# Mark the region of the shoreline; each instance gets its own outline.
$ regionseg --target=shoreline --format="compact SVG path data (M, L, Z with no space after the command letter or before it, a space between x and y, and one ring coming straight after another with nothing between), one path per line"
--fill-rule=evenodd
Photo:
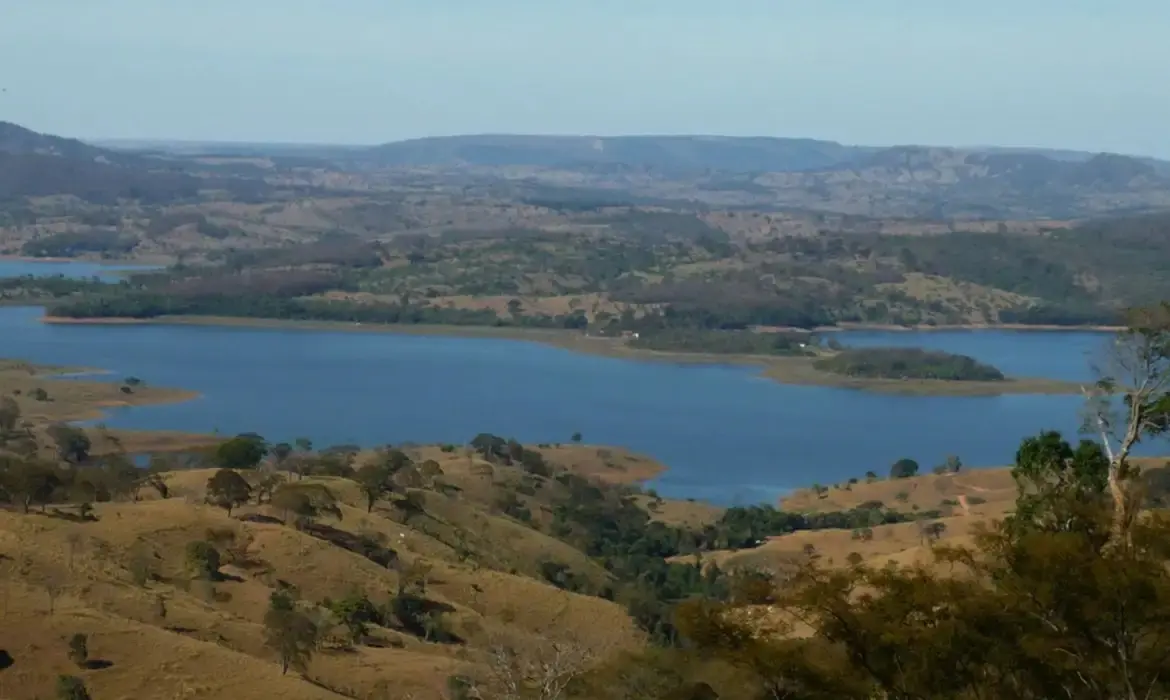
M132 259L118 259L75 257L41 257L16 254L0 254L0 262L20 262L60 264L67 263L81 263L112 267L157 267L163 264L163 260L170 260L165 256L160 256L156 262L151 262L147 259L136 258Z
M822 326L814 328L812 332L871 331L909 332L952 331L1013 331L1036 332L1076 332L1117 333L1127 329L1123 326L1090 325L1078 326L1064 326L1048 324L1021 324L1017 323L999 324L946 324L906 326L890 324L871 324L843 323L837 326Z
M42 322L50 324L105 325L203 325L288 328L297 329L320 329L414 333L411 328L426 328L426 334L441 334L494 335L552 335L565 333L563 329L516 326L405 324L365 324L353 322L218 316L163 316L151 318L116 317L92 317L80 318L47 316L42 317ZM781 328L776 331L823 333L858 331L902 332L973 331L1070 332L1115 333L1127 330L1124 326L1091 325L1069 326L1041 324L946 324L906 326L889 324L843 323L836 326L818 326L811 329L793 328ZM590 339L609 340L607 336L582 336ZM700 354L679 352L683 355Z
M996 382L971 382L918 379L907 380L885 379L862 379L815 370L812 366L813 358L657 351L631 347L620 338L584 335L578 332L558 329L487 326L365 324L333 321L312 321L210 316L164 316L146 319L120 317L98 318L67 318L44 315L40 318L42 323L53 325L163 326L172 325L386 333L409 335L502 339L535 342L575 352L615 358L694 364L757 366L762 377L782 384L800 386L819 386L899 395L924 396L982 397L1015 394L1081 394L1082 383L1037 378L1012 377ZM862 330L850 327L837 330ZM989 327L984 330L996 330L1002 327Z

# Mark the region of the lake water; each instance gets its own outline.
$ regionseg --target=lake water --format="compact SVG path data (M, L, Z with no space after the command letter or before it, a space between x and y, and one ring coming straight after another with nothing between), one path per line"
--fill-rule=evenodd
M109 264L81 261L66 261L23 259L0 259L0 277L41 276L55 276L60 275L73 278L87 279L93 277L109 282L115 282L123 278L123 273L159 269L158 266L119 264Z
M183 404L115 410L105 422L112 427L234 433L254 431L276 442L306 436L320 446L342 443L464 442L483 431L531 442L562 442L579 430L588 443L620 445L655 456L671 468L652 485L665 496L698 498L724 503L771 501L786 491L814 483L833 483L872 470L883 474L900 457L913 457L926 469L955 453L970 467L1009 464L1022 437L1055 428L1075 437L1080 396L908 397L823 387L787 386L762 378L752 368L636 361L586 355L529 342L335 331L188 326L65 326L41 324L39 308L0 307L0 355L46 363L99 367L154 384L195 389L203 397ZM843 343L861 345L916 345L969 354L1015 374L1075 380L1090 378L1087 357L1103 343L1103 334L993 331L840 334Z

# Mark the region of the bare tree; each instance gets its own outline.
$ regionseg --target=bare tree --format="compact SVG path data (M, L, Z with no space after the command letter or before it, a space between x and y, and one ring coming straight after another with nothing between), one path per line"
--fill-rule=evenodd
M55 576L50 576L43 583L49 601L48 613L51 617L55 611L55 604L57 600L63 592L63 586L60 580Z
M75 555L82 549L84 541L80 533L75 532L71 532L66 536L68 557L68 567L71 572L74 571L74 563Z
M560 700L565 697L568 686L572 681L589 669L594 659L591 650L570 640L557 640L531 645L523 651L497 638L490 648L490 660L491 675L501 700L519 700L530 697L539 700Z
M609 645L590 645L578 639L559 632L565 628L561 618L568 610L568 600L564 606L541 630L536 630L534 640L527 643L518 638L512 639L495 634L489 640L491 686L495 692L487 696L504 700L518 700L532 698L539 700L561 700L566 697L569 685L595 665Z
M1089 427L1099 435L1109 461L1108 485L1114 505L1113 522L1114 543L1129 544L1130 529L1139 507L1136 485L1137 470L1128 461L1132 451L1142 438L1160 435L1170 430L1170 303L1156 307L1130 310L1127 317L1127 328L1116 336L1101 366L1095 368L1099 378L1092 390L1086 389Z

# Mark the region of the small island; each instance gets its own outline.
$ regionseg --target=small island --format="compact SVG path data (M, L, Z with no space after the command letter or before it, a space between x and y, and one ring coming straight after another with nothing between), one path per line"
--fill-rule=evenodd
M847 349L819 359L814 364L815 368L822 371L856 378L873 379L997 382L1005 381L1006 377L999 369L980 362L969 356L919 348L903 348L877 347Z

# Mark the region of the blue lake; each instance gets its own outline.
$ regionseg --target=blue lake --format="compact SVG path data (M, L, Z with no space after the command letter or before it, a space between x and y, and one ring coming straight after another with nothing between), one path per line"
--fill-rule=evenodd
M125 273L158 269L158 266L119 264L111 264L82 261L67 261L20 259L0 260L0 277L41 276L55 276L59 275L74 278L87 279L93 277L109 282L115 282L122 278Z
M1021 439L1042 429L1058 429L1073 437L1079 426L1080 396L906 397L832 388L783 385L763 378L752 368L639 361L593 356L522 341L332 331L189 326L66 326L41 324L39 307L0 307L0 356L50 363L98 367L155 384L196 389L203 397L183 404L115 410L105 422L113 427L231 433L253 431L275 441L307 436L319 445L345 443L464 442L484 430L534 443L565 441L578 430L589 443L620 445L655 456L671 469L653 484L664 496L699 498L724 503L770 501L792 488L839 481L873 470L884 474L897 459L910 456L927 468L956 453L970 467L1009 464ZM924 346L969 354L1014 374L1075 380L1090 378L1088 361L1107 336L1080 332L941 331L920 333L847 332L837 336L844 344ZM0 276L11 274L0 261Z

